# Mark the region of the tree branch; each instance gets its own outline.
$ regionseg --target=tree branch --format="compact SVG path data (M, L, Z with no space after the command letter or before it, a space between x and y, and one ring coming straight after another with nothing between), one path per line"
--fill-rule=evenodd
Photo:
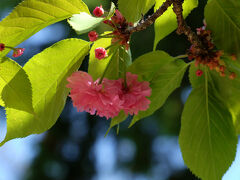
M150 16L144 21L139 23L137 26L128 28L129 29L126 29L125 33L131 34L135 32L141 31L145 29L156 21L156 19L162 15L168 8L169 7L171 6L174 0L166 0L158 10Z
M199 52L199 54L206 53L205 47L203 45L201 41L197 35L197 34L192 31L190 27L189 27L184 19L183 14L183 10L182 5L184 1L185 0L173 0L173 10L177 17L178 26L177 33L178 34L185 34L192 45L196 46L195 47Z

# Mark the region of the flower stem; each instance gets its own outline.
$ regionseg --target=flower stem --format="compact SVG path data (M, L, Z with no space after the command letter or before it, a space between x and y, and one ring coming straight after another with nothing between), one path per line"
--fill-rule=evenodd
M113 57L116 52L118 48L116 48L116 49L113 53L113 55L109 61L100 79L98 84L101 84L106 74L107 70L108 70L113 59Z
M121 40L116 41L114 44L112 44L109 46L105 48L107 50L112 47L117 45Z
M4 47L12 50L16 50L16 48L8 46L6 46Z
M186 58L189 56L186 54L182 55L180 55L173 58L177 59Z

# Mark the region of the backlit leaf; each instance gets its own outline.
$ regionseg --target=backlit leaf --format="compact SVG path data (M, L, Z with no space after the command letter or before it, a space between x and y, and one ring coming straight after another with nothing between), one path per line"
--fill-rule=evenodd
M29 112L29 113L33 113L32 100L32 91L30 82L26 73L16 62L6 57L1 59L2 60L0 64L0 92L1 96L0 101L1 106L12 108Z
M40 30L50 25L68 18L77 13L82 12L89 12L87 6L80 0L25 0L16 7L9 16L7 16L4 20L0 22L0 41L8 46L16 47L16 46ZM10 51L6 49L2 52L0 52L0 57L4 56Z
M95 49L101 47L105 48L111 45L112 43L111 44L112 39L110 38L102 38L96 41L95 41L90 51L90 55L88 72L93 78L95 80L101 77L105 70L108 65L108 69L105 73L104 77L108 78L109 79L117 79L122 76L124 65L128 66L132 63L131 62L130 52L128 52L122 47L118 45L115 46L110 48L107 52L108 52L108 57L100 60L95 58ZM108 34L112 32L110 32L105 32L105 34Z
M119 9L120 11L127 20L128 22L132 22L133 23L141 19L142 15L146 14L150 8L154 5L155 1L156 0L118 0Z
M38 134L43 132L47 130L54 125L57 119L62 111L65 104L66 98L69 92L69 88L66 88L67 81L66 79L75 71L79 68L84 58L87 54L89 50L89 43L85 41L77 39L67 39L57 43L38 54L28 61L23 68L28 75L32 86L32 97L34 110L34 114L32 114L12 108L6 108L7 120L7 134L4 140L0 145L2 145L6 142L14 138L25 137L31 134Z
M177 88L181 85L181 82L184 74L188 66L183 60L177 60L174 58L169 56L165 59L164 56L167 56L164 52L159 52L159 55L156 59L150 59L150 55L145 64L142 62L138 72L137 67L135 67L133 73L139 74L140 75L140 79L147 80L150 82L150 86L152 90L152 93L149 99L150 99L151 103L149 108L145 111L140 111L137 116L136 114L134 117L132 121L130 126L131 126L141 119L145 117L149 116L162 106L170 94ZM162 53L163 56L160 55L160 53ZM133 65L131 66L134 66L134 62ZM154 52L155 53L158 51Z
M177 23L176 16L172 9L172 7L169 7L167 11L161 16L156 20L154 25L155 27L155 36L154 45L154 49L156 49L158 42L161 40L176 29L177 27ZM189 15L192 10L198 6L198 0L185 0L183 4L183 15L185 18ZM165 0L157 0L154 8L155 10L155 11L162 5Z

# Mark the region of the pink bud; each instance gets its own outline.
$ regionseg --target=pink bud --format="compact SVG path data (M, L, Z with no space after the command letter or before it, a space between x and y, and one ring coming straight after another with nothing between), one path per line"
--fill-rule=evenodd
M98 36L97 32L95 31L90 31L88 34L89 40L93 42L97 40Z
M104 23L111 26L111 27L115 27L112 21L110 20L104 20L103 23Z
M5 44L1 43L0 44L0 51L3 51L5 48Z
M99 8L99 6L94 9L93 14L97 17L101 17L104 13L104 9L102 8L102 4Z
M115 13L116 15L111 17L111 18L116 24L120 24L124 23L125 19L120 12L121 11L116 10Z
M196 72L196 74L198 77L202 76L203 72L202 70L198 69Z
M14 57L18 57L22 55L23 54L25 49L23 48L16 48L14 51L12 56Z
M96 48L95 51L95 57L100 60L108 56L107 53L107 52L104 48L100 47L101 48Z

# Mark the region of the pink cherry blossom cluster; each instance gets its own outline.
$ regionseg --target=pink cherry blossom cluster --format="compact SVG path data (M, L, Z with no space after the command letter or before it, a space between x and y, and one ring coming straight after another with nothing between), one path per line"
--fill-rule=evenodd
M14 50L13 51L13 55L11 56L16 57L17 57L21 56L24 52L25 49L23 48L16 48L8 46L4 46L6 45L2 43L0 43L0 52L3 51L7 48Z
M93 115L95 114L101 117L112 118L118 115L122 109L126 114L138 114L139 111L144 111L148 109L150 102L146 97L149 97L151 94L151 89L149 86L149 82L145 81L141 82L138 81L138 76L127 71L126 78L126 82L127 88L124 84L124 79L111 80L104 78L100 84L99 80L93 81L92 77L86 72L79 71L74 73L67 79L69 83L66 87L71 88L70 96L72 100L75 107L77 107L78 111L84 111L88 112Z

